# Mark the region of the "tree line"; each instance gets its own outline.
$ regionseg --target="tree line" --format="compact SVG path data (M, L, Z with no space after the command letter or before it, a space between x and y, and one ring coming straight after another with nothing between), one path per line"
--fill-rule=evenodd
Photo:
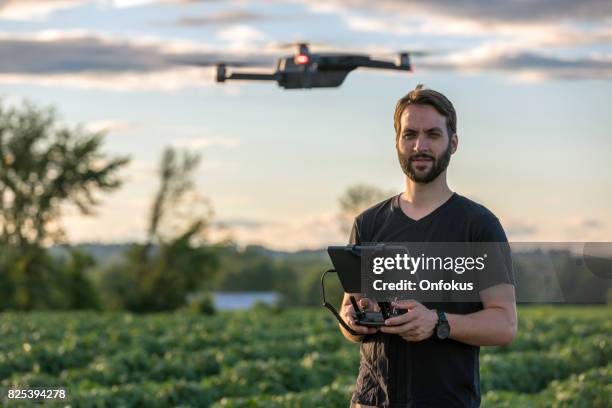
M62 215L69 210L94 217L103 196L117 191L124 183L120 173L131 162L129 157L109 154L103 150L104 132L92 132L81 126L69 127L62 124L54 108L42 108L27 102L20 106L10 106L0 101L0 310L71 309L107 309L140 312L171 310L186 307L187 294L198 292L209 293L213 290L236 291L277 291L281 296L281 303L317 304L320 272L330 264L321 254L299 259L275 259L263 248L252 246L241 248L231 241L211 243L206 239L213 212L210 203L196 188L194 176L201 159L198 154L166 147L157 169L158 187L150 203L144 242L128 244L122 254L111 262L100 264L90 254L71 245L61 223ZM348 190L341 206L346 215L361 205L368 203L383 193L373 188L357 186ZM198 307L210 311L210 298L205 296ZM54 255L49 248L62 247L61 255ZM339 292L339 284L331 283L332 291Z
M211 242L206 238L213 214L211 203L196 188L194 176L201 159L198 154L167 148L162 154L157 171L158 187L150 202L144 241L127 245L121 255L111 262L99 263L88 253L70 245L61 223L61 216L68 208L93 217L102 196L116 191L124 184L120 174L130 161L129 157L112 155L103 151L103 132L89 132L81 126L70 128L61 124L56 111L26 103L16 108L0 103L0 310L69 309L104 309L143 312L174 310L182 308L212 312L210 297L206 295L187 305L188 294L218 291L276 291L283 305L320 305L320 275L331 266L324 250L280 255L257 245L242 248L230 241ZM561 252L552 255L557 266L558 278L567 300L582 303L602 303L610 299L610 282L599 283L587 276L574 274L576 259L571 254ZM361 210L394 194L374 186L360 184L349 187L340 198L339 226L348 235L353 219ZM549 283L536 272L542 265L542 257L532 253L515 260L517 281L525 298L536 298ZM340 299L341 289L337 279L329 278L328 287L331 298ZM60 257L51 253L50 246L65 248Z
M102 195L114 192L123 185L119 172L131 161L128 157L110 155L102 150L103 132L89 132L81 126L72 128L62 125L55 110L26 103L21 106L0 105L0 309L32 310L37 309L119 308L138 312L176 309L184 304L185 294L216 273L218 261L215 248L205 242L205 232L211 213L210 205L196 190L194 180L194 172L200 160L199 155L167 148L160 161L158 172L159 186L151 204L145 241L130 246L119 262L112 264L95 274L90 273L96 266L92 257L71 247L61 223L62 212L72 208L84 215L94 215ZM67 250L67 256L52 256L47 248L53 245L63 245Z

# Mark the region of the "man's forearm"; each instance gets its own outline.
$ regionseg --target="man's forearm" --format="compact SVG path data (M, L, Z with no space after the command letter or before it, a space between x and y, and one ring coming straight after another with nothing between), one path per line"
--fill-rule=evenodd
M450 338L468 344L476 346L501 346L509 344L513 339L516 333L516 315L508 312L507 310L501 307L490 307L483 310L473 313L465 315L453 314L446 314L450 327Z

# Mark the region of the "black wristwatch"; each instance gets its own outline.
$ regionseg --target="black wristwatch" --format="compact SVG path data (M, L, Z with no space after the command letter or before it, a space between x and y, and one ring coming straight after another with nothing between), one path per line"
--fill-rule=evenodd
M438 321L435 328L436 335L438 339L442 340L448 338L450 333L450 326L446 317L445 313L441 310L437 310L438 317Z

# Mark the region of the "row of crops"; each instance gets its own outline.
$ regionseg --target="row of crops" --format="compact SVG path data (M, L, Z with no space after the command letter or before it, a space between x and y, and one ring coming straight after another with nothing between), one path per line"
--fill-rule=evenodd
M262 310L219 314L211 317L185 314L164 314L141 316L128 314L58 313L0 314L0 385L4 390L18 388L66 388L69 401L51 405L79 407L161 407L172 406L215 407L346 407L351 394L359 362L358 344L348 343L339 333L335 321L322 309L296 309L278 313ZM530 307L519 310L519 336L510 346L502 348L481 348L481 386L483 394L483 406L523 407L607 407L612 398L612 346L609 335L612 331L611 308L601 307ZM29 406L31 402L4 399L3 404L14 406Z

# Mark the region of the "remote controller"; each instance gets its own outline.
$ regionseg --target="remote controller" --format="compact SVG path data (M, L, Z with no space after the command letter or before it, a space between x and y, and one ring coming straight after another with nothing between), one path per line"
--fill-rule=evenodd
M369 312L361 310L358 305L356 299L352 296L349 297L356 314L356 324L369 327L377 327L386 326L385 321L386 319L406 313L405 309L392 308L390 302L378 302L380 312Z

